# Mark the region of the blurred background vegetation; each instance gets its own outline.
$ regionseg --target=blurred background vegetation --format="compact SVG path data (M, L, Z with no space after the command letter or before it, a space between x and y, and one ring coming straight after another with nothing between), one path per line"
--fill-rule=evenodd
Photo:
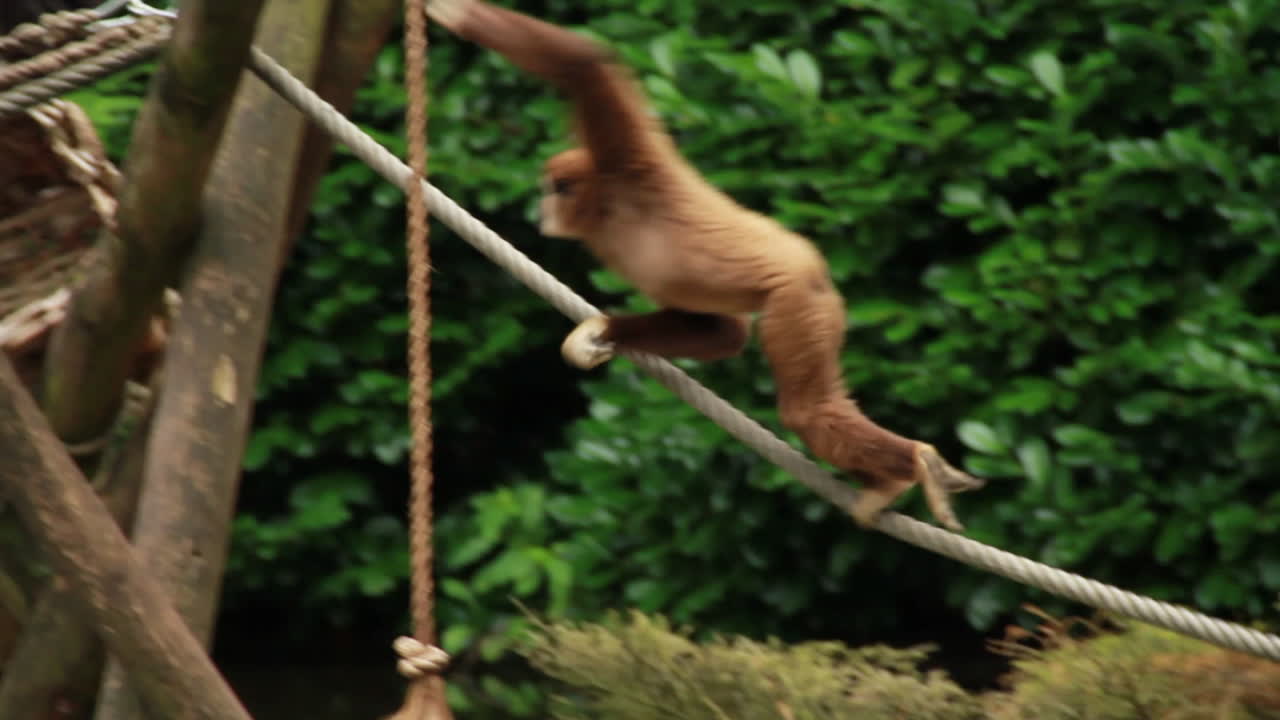
M803 5L792 0L520 0L515 7L553 21L585 27L621 52L694 165L737 199L812 237L825 251L850 309L844 368L866 412L895 430L930 442L991 483L958 500L960 514L975 539L1139 592L1245 622L1275 623L1280 577L1280 281L1280 147L1280 1L1052 0L861 0ZM439 225L433 231L440 620L444 644L472 677L518 662L509 651L529 623L514 601L557 619L589 620L630 607L709 631L852 643L938 641L940 662L969 687L993 680L981 643L1030 601L1058 614L1073 609L1050 597L858 529L622 360L587 375L563 367L556 346L571 324ZM232 661L369 661L393 688L387 641L406 609L406 454L402 196L341 150L281 282L248 453L217 650ZM570 242L538 237L532 221L539 164L568 141L562 102L500 58L433 28L431 53L431 176L438 186L595 302L616 310L648 307ZM755 418L778 429L769 371L755 346L739 359L687 368ZM397 152L403 151L401 55L387 46L361 94L354 119ZM147 76L144 67L76 94L119 158ZM484 680L472 695L516 713L537 706L528 683ZM902 510L922 514L915 496Z

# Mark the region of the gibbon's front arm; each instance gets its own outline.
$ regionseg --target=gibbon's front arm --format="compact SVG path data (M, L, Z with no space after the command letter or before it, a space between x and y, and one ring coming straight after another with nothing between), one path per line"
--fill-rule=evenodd
M541 227L543 234L580 239L594 255L665 309L632 316L597 316L584 321L566 339L562 349L566 360L585 369L607 361L618 348L707 360L737 355L748 340L750 315L758 312L761 340L776 379L781 420L819 457L860 476L865 488L850 511L861 525L873 525L879 513L916 482L921 484L934 517L947 528L962 529L950 506L949 493L981 488L983 481L951 467L930 445L897 435L868 419L849 396L838 365L844 332L845 303L830 281L826 262L813 244L767 217L744 208L706 182L680 155L670 137L649 113L639 87L607 51L586 38L540 20L476 0L430 0L428 14L455 33L499 53L524 70L541 77L567 95L573 104L575 129L583 146L558 153L547 162L542 182Z

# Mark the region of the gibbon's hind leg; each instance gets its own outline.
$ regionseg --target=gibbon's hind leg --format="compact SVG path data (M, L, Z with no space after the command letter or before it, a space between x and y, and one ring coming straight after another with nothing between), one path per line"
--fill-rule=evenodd
M942 526L957 531L962 529L950 506L949 493L982 487L983 482L948 465L932 446L897 435L868 419L849 396L838 365L844 330L844 302L824 275L814 272L811 276L799 275L769 292L759 324L762 342L776 380L780 414L784 425L795 431L814 453L842 470L860 473L865 485L850 513L863 526L873 526L880 512L917 482L922 485L931 511Z
M616 316L595 316L584 321L562 343L562 354L569 363L584 369L594 367L610 359L616 350L622 349L642 351L666 357L682 357L705 361L721 359L739 354L749 338L749 321L748 317L706 313L698 313L674 309L666 309L651 313Z

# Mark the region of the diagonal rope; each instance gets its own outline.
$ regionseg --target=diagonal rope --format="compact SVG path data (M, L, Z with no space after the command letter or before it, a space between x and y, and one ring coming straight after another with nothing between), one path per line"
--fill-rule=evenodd
M951 558L1058 595L1220 645L1280 661L1280 637L1215 618L1176 605L1148 598L1010 553L897 513L885 512L876 527L888 535ZM626 353L637 365L740 440L793 475L808 488L847 512L857 492L667 361L646 354ZM420 180L430 212L470 244L576 322L597 314L598 310L431 185ZM252 69L260 78L389 181L405 190L415 179L410 169L256 47L251 54Z

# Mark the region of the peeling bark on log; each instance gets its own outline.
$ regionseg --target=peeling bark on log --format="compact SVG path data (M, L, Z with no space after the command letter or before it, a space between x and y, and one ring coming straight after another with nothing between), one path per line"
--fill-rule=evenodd
M153 717L177 720L251 720L248 714L169 601L133 553L123 533L75 466L32 398L22 386L10 361L0 354L0 458L0 490L13 505L28 528L39 538L55 572L65 579L82 612L100 632L110 652L125 666Z

